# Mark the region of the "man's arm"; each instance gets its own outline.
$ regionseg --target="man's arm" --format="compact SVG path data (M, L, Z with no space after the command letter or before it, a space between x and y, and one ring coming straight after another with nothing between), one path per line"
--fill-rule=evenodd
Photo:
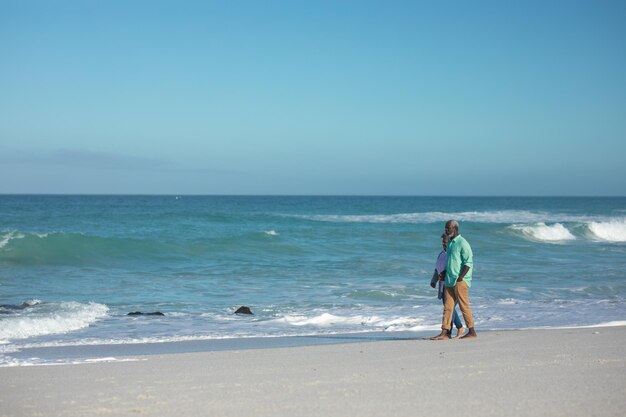
M471 248L467 242L463 239L463 244L461 248L461 258L463 266L461 272L458 277L457 282L461 282L469 271L473 264L473 253Z
M470 268L468 265L464 265L462 270L458 277L457 282L461 282L464 278L465 275L469 272Z

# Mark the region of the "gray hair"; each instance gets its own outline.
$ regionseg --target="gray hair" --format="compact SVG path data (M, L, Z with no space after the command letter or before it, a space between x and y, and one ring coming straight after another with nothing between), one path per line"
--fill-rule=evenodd
M454 220L449 220L447 223L449 226L457 231L459 230L459 225L458 221Z

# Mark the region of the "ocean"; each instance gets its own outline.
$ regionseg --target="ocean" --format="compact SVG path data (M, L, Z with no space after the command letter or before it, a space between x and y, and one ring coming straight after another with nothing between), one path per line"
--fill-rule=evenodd
M443 306L429 283L441 245L440 237L446 220L455 218L474 252L474 270L470 298L478 333L488 330L626 325L626 198L419 197L189 196L86 196L0 195L0 366L66 363L77 360L76 351L87 349L90 361L108 357L122 347L170 346L207 341L233 341L229 346L258 346L277 337L293 336L331 340L346 335L382 337L439 333ZM233 314L241 306L248 306L254 315ZM128 316L131 312L164 314Z

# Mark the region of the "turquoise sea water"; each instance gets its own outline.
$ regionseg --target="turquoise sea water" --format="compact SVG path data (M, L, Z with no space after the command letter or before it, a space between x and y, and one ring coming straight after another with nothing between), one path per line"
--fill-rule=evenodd
M626 269L626 198L272 197L175 196L2 196L0 203L0 364L15 364L22 351L36 348L66 346L113 346L138 343L255 337L373 332L439 331L442 307L429 285L446 219L459 219L462 234L473 247L475 268L470 297L478 330L604 325L626 321L626 285L622 275ZM250 306L254 316L233 315L240 305ZM133 311L162 312L164 316L126 316ZM46 362L46 357L28 361Z

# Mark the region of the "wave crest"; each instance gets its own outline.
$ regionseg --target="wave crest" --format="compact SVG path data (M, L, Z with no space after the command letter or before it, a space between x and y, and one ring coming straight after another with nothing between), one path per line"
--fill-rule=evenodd
M154 256L152 254L167 253L166 245L161 242L147 241L142 240L95 236L78 233L69 233L55 232L42 234L38 233L22 233L18 231L12 231L0 236L0 261L18 264L49 264L58 265L75 264L82 265L97 262L108 262L112 259L131 259L141 256Z
M563 225L559 223L551 225L547 225L544 223L539 223L532 225L514 225L509 228L520 233L524 236L532 240L544 242L559 242L575 240L577 238Z
M609 242L626 242L626 219L621 221L599 222L592 222L587 225L587 227L591 235L592 239Z
M423 224L442 222L452 219L465 222L500 224L512 223L521 224L564 222L577 223L583 223L595 221L609 221L611 218L594 216L573 216L573 215L523 210L495 210L489 211L443 212L438 211L409 213L383 214L357 215L341 215L337 214L319 215L304 215L292 216L300 219L323 222L346 223L405 223L412 224L425 223Z
M0 237L0 249L2 249L9 244L10 241L14 239L22 239L26 236L16 231L11 231Z
M26 339L31 337L67 333L85 328L108 315L109 308L105 305L92 302L88 303L69 302L53 303L39 303L32 304L18 312L3 317L0 329L0 341L15 339Z

